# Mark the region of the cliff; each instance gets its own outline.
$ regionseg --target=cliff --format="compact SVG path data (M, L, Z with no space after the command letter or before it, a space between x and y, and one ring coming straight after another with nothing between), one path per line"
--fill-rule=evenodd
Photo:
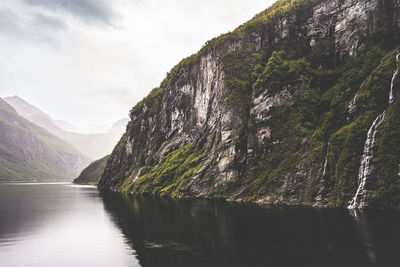
M72 181L76 184L98 184L101 178L101 176L105 168L109 155L106 156L93 162L81 172L77 178Z
M364 207L368 205L380 207L400 207L400 102L396 96L399 92L400 81L397 77L396 52L400 43L400 13L398 0L281 0L232 32L211 40L197 53L183 60L170 71L162 83L132 109L127 130L111 154L99 184L99 188L143 194L179 197L220 198L238 201L252 201L260 203ZM393 87L393 101L388 100Z
M85 167L89 164L89 159L80 153L67 143L18 115L15 110L0 98L0 181L18 181L33 182L56 181L70 181Z

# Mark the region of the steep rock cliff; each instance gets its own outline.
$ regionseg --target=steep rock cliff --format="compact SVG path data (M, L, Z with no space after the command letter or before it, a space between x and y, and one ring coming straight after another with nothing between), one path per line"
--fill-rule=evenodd
M384 118L374 146L377 152L371 163L374 167L368 178L368 203L382 207L399 205L400 181L399 174L400 154L387 149L394 143L399 145L400 128L395 121L398 99L391 105L387 104L391 79L396 68L395 50L400 38L400 20L399 1L385 0L281 0L232 32L211 40L196 54L183 60L171 70L163 82L131 110L131 118L126 131L111 155L100 182L100 188L137 193L181 197L206 197L265 203L347 206L355 194L359 184L358 172L368 130L377 115L388 108L388 115ZM399 81L394 79L394 91L398 91Z

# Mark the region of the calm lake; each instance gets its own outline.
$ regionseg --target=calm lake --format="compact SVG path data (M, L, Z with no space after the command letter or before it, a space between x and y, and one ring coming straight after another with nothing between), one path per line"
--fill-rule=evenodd
M113 266L326 266L400 266L400 213L390 212L372 212L358 213L337 209L291 208L270 208L214 201L192 200L176 200L136 197L114 193L102 194L94 187L65 184L0 184L0 266Z

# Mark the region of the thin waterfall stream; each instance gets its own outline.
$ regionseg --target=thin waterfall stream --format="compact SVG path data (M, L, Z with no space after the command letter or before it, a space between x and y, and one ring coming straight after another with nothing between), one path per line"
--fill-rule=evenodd
M399 71L398 63L399 61L400 53L399 51L396 55L396 60L397 68L394 73L392 77L390 89L389 98L389 105L393 104L394 100L393 90L394 82L394 81L397 76Z
M322 177L325 178L326 174L326 172L328 164L328 159L330 148L330 143L328 143L327 148L326 154L323 167Z
M320 178L320 189L315 200L320 201L321 201L323 197L322 194L325 188L325 179L327 172L329 157L330 147L330 143L328 142L327 146L326 153L323 166L322 174Z
M366 205L366 194L367 192L365 188L368 176L370 175L372 168L371 161L373 157L376 134L380 125L383 121L385 117L385 111L383 111L373 122L371 126L368 131L366 141L364 145L363 154L361 158L360 166L358 176L358 187L356 192L347 209L364 208ZM389 105L393 104L394 100L393 89L395 80L398 74L399 70L399 63L400 51L396 55L396 63L397 67L393 74L391 81L389 97L388 103Z

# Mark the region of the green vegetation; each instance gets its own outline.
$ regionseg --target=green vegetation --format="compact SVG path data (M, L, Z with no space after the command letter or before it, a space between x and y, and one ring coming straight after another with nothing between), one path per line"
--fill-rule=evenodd
M305 93L303 97L299 103L297 113L298 111L298 122L296 126L296 132L299 137L304 137L308 136L313 133L313 130L319 118L318 119L321 109L320 96L316 90L309 89Z
M286 86L284 85L292 85L298 80L305 77L308 77L311 71L310 65L305 58L302 58L294 60L287 58L287 52L283 50L278 51L274 51L268 61L262 73L258 78L254 85L257 95L267 89L270 94L276 94Z
M250 93L252 92L252 86L255 80L262 68L260 55L249 50L245 50L237 53L227 53L223 55L221 59L225 76L226 86L230 89L225 94L225 102L228 107L242 107L246 109L248 105Z
M284 179L295 174L296 166L302 161L305 168L320 168L323 162L325 150L329 141L330 145L329 163L330 170L324 185L329 195L328 204L334 206L346 206L356 190L358 169L367 131L375 117L386 108L390 81L394 66L394 51L386 52L381 46L375 46L364 53L346 60L332 69L318 71L306 60L309 55L305 54L301 57L279 50L273 53L263 67L260 55L249 50L225 54L221 59L226 75L225 79L229 91L225 97L225 103L236 108L240 107L244 110L248 108L249 98L253 88L259 93L267 90L270 95L276 94L287 85L295 85L299 77L307 77L312 81L309 87L293 107L274 108L273 115L267 125L273 129L271 141L260 146L256 144L254 155L248 159L248 176L251 180L250 185L245 192L249 200L258 198L267 194L274 195L270 201L274 201L280 196L275 193L283 184ZM134 184L129 183L125 190L143 193L148 192L157 195L182 195L187 184L201 166L201 156L193 151L194 145L171 153L156 169L142 176ZM390 115L382 126L382 136L376 161L378 168L376 203L387 206L389 201L395 201L399 188L395 183L395 173L399 164L396 150L388 152L390 147L396 147L395 140L399 130L396 123L388 124L388 120L395 121L397 117ZM314 179L306 192L295 191L297 198L311 204L317 193L319 176ZM222 187L208 193L215 198L228 198L239 186L234 183L228 183ZM352 115L348 115L348 104L357 93L356 104L357 108ZM249 130L262 127L256 123L254 118L249 118L254 125ZM188 155L196 160L190 162L184 161ZM286 49L291 47L285 43Z
M164 95L165 87L159 87L152 90L149 95L135 105L130 112L130 117L134 116L136 114L140 114L141 109L145 106L146 104L147 108L146 112L153 114L159 111L161 107L162 100Z
M187 70L199 62L200 57L208 53L215 53L222 52L227 43L244 38L245 34L254 30L254 28L271 23L273 20L296 11L305 10L319 0L278 0L275 4L255 16L254 18L238 27L232 32L226 33L210 40L200 49L200 51L188 57L183 59L168 72L166 77L161 83L159 87L154 89L151 93L131 109L131 117L141 109L145 103L155 108L158 107L156 103L160 104L166 90L168 88L173 84L181 70L185 69ZM250 60L251 72L260 70L257 65L260 56L253 53L251 54L252 59L245 59ZM234 85L235 89L241 88L238 91L242 91L248 84L239 79ZM243 55L248 55L249 51L241 51L237 56L225 55L228 62L232 56L233 57L244 58ZM296 67L291 70L294 71L299 71ZM244 67L243 63L237 70ZM299 67L303 62L297 62ZM229 99L226 102L231 103Z
M163 162L152 170L138 178L132 184L129 179L122 191L132 191L138 193L150 193L154 195L167 195L178 196L183 195L187 184L198 172L202 165L202 160L206 157L202 152L197 150L195 144L189 144L179 149L172 151L164 158ZM148 166L146 167L149 169L152 167Z
M138 153L126 173L136 174L126 177L120 172L122 182L118 186L121 190L143 194L164 195L179 197L192 194L190 184L195 177L204 177L204 195L215 198L230 198L234 196L246 200L266 200L272 202L290 199L299 203L314 204L318 195L322 204L333 206L347 206L357 187L358 170L368 130L376 116L387 109L386 117L380 128L377 136L378 144L373 162L376 168L367 185L375 192L372 203L383 207L400 204L398 183L400 135L400 98L388 109L388 97L391 77L396 66L394 61L395 47L372 36L366 37L364 49L358 51L356 56L336 55L335 37L331 35L321 38L311 47L308 39L301 37L302 33L277 43L272 41L268 47L257 47L258 43L251 38L262 32L258 37L267 39L276 32L272 31L283 16L292 12L296 14L296 19L304 18L308 8L317 2L313 0L281 0L232 32L210 40L198 53L183 60L171 70L159 87L132 109L131 116L137 118L130 126L130 133L136 140ZM157 162L155 157L162 143L168 141L158 128L159 124L155 123L151 131L145 123L149 117L156 118L171 89L190 79L199 71L199 61L208 52L220 65L226 86L222 88L222 110L228 110L240 119L236 128L241 131L232 142L238 159L234 168L240 175L239 181L228 181L212 184L213 171L217 172L218 158L213 159L206 172L199 173L210 149L223 150L228 146L221 139L221 132L215 135L215 145L204 148L204 143L199 141L174 150ZM255 114L251 111L261 95L268 98L260 109L264 114ZM151 143L151 155L144 156L141 151L146 142ZM379 26L378 34L388 37L386 26ZM397 79L395 91L400 87L400 78ZM322 171L327 156L327 170Z
M312 81L309 88L292 108L284 107L270 111L273 115L267 125L273 129L270 142L255 147L255 152L248 162L249 176L253 179L247 195L251 199L273 194L282 187L285 179L294 175L299 162L303 162L303 169L322 168L328 141L330 145L329 162L330 171L327 175L324 185L329 196L327 205L340 206L346 205L356 190L359 164L367 132L374 118L387 107L387 103L391 75L395 67L394 62L394 52L386 52L381 46L375 46L359 56L348 58L341 64L332 69L321 71L314 70L311 64L306 62L307 54L299 60L289 60L295 65L302 65L299 72L294 71L294 79L290 79L288 64L284 57L285 53L281 50L274 52L256 82L254 87L260 90L267 90L272 95L277 94L285 85L286 81L292 85L296 83L295 77L302 77L302 70ZM378 197L398 194L398 188L393 185L395 178L394 173L398 169L396 151L390 152L385 151L381 153L387 157L392 154L391 159L380 160L378 155L376 161L386 164L387 174L380 174L386 178L387 182L379 181L380 189ZM311 203L316 196L319 177L317 176L310 185L306 193L295 190L296 198ZM356 102L357 109L349 116L348 107L349 103L359 90ZM395 136L397 130L393 129L387 132L382 128L383 135ZM256 130L260 127L253 118L253 123ZM388 145L387 150L394 145L392 141ZM359 88L365 79L364 86ZM280 123L285 120L284 126ZM396 140L388 137L387 140ZM380 61L385 54L384 60ZM386 169L382 168L380 172Z
M349 201L349 196L353 195L357 187L358 170L361 156L368 129L375 118L380 113L387 107L391 75L394 67L391 63L393 59L393 53L389 53L385 58L388 59L380 63L380 57L383 51L376 48L354 59L355 62L360 61L366 61L368 65L363 64L357 65L352 62L348 63L349 68L341 77L338 83L333 87L336 92L332 98L330 116L328 116L329 120L324 121L324 125L329 125L332 130L336 129L343 125L339 130L332 134L330 140L333 157L331 159L332 166L335 166L335 172L331 173L332 198L331 200L334 205L344 205ZM350 92L356 92L359 87L354 82L357 76L365 77L366 81L360 92L356 102L358 109L355 115L352 115L357 117L349 124L345 121L347 109L347 104L351 98ZM366 69L367 65L369 68L377 66L374 70ZM361 74L370 72L369 76ZM377 60L371 64L371 59Z
M257 26L272 23L275 19L280 18L291 13L296 11L299 12L306 9L311 7L315 3L319 0L280 0L262 12L258 14L252 19L248 22L239 27L235 30L241 33L247 30L256 28Z
M384 122L381 125L378 134L379 142L378 142L374 161L376 169L376 181L373 185L372 188L376 193L371 205L383 208L399 205L400 201L400 187L399 183L400 163L399 154L400 156L400 102L397 90L396 100L394 104L387 110ZM386 59L385 65L386 63L390 68L394 68L394 55L392 52ZM396 79L394 88L400 88L400 78ZM375 82L378 83L379 79Z
M6 102L0 98L0 181L30 181L35 182L46 181L65 180L70 181L78 172L74 169L79 162L84 165L89 160L79 153L71 146L60 139L52 135L41 128L19 116Z
M109 155L106 156L93 162L81 172L79 176L74 180L74 183L79 184L93 184L93 185L97 184L100 180L101 176L104 171Z

